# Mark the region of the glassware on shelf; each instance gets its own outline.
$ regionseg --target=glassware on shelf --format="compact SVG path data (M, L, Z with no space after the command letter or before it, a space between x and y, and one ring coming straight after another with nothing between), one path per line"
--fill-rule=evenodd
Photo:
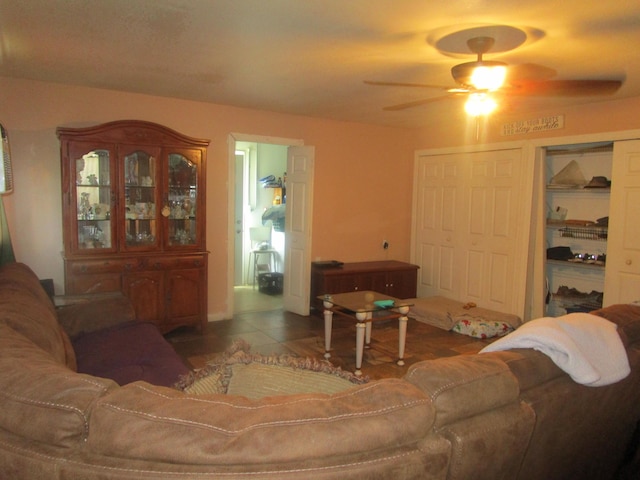
M111 214L110 165L109 151L96 149L79 155L75 161L75 187L78 248L85 249L111 248L112 243L110 219Z
M177 153L169 154L168 170L169 190L161 213L168 218L168 237L169 245L174 246L195 245L197 241L196 236L197 227L196 220L196 207L198 195L197 172L197 165L181 154Z
M124 167L123 171L125 188L125 243L127 247L155 246L157 242L156 197L156 158L148 152L141 150L135 150L124 157Z

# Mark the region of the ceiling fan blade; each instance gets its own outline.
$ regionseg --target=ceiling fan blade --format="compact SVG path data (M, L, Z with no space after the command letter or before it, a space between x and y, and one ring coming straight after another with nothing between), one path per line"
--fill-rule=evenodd
M615 93L621 86L623 82L619 80L556 80L540 81L519 80L511 82L512 89L508 90L510 94L520 95L543 96L579 96L610 95Z
M433 88L438 89L447 90L447 87L436 85L421 84L409 83L393 82L373 81L369 81L365 80L364 83L369 85L380 86L393 86L408 87L429 88Z
M557 71L551 68L542 65L531 63L526 63L522 64L517 64L509 65L507 71L507 80L516 82L520 80L532 80L536 81L549 80L553 78L557 75Z
M440 101L443 100L454 97L456 95L452 94L451 95L447 95L425 99L405 103L386 107L382 109L389 111L393 111L402 110L419 106Z

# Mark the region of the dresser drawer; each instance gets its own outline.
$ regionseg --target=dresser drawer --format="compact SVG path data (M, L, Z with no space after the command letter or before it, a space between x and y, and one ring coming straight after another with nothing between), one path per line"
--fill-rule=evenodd
M85 274L67 275L65 286L65 295L76 295L111 292L117 292L121 291L121 274L116 272L114 273L93 273Z
M179 255L177 256L168 256L147 258L145 261L147 269L163 270L174 269L181 269L200 268L206 265L206 255Z
M116 273L129 271L141 268L141 263L139 259L135 258L117 258L115 259L85 260L80 260L68 262L68 268L72 274L106 273Z

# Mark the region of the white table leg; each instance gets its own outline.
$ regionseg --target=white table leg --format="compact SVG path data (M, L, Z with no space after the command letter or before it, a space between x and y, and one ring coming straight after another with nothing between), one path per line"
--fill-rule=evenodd
M372 320L372 312L368 312L367 317L367 319L365 331L365 348L370 348L371 339L372 325L371 318Z
M330 352L331 346L332 322L333 312L329 309L333 307L332 303L327 301L323 301L324 311L323 313L324 317L324 323L325 345L325 351L324 358L328 360L331 356Z
M406 335L408 319L407 314L409 310L409 307L404 306L399 308L399 310L402 316L399 319L399 358L397 362L399 366L405 366L404 357L405 346L406 340Z
M363 357L366 324L362 320L366 319L366 315L361 314L357 312L356 317L358 318L358 322L356 325L356 365L355 376L361 376L362 374L361 369Z

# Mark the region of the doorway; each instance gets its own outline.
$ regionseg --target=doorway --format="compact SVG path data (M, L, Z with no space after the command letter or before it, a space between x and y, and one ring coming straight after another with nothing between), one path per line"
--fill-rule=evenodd
M234 313L265 311L282 308L281 280L284 270L285 254L284 214L286 207L286 189L287 145L246 141L237 141L235 145L235 210L234 263Z
M236 148L237 142L249 142L287 147L287 193L284 228L285 232L284 248L286 252L280 265L284 271L282 289L282 309L304 316L309 315L311 244L311 223L313 208L313 182L315 158L315 147L305 146L302 140L231 133L228 137L228 211L227 220L228 240L226 248L227 252L227 297L225 318L233 318L234 314L236 270L243 271L242 266L236 267L236 250L242 251L246 236L241 216L236 216L236 199L240 198L239 202L246 202L251 189L242 189L243 193L236 193L236 177L242 178L250 172L251 164L239 171L238 160L242 156ZM237 248L238 237L242 238L241 245ZM259 177L256 170L256 178L260 180L264 177ZM251 181L247 185L255 185Z

